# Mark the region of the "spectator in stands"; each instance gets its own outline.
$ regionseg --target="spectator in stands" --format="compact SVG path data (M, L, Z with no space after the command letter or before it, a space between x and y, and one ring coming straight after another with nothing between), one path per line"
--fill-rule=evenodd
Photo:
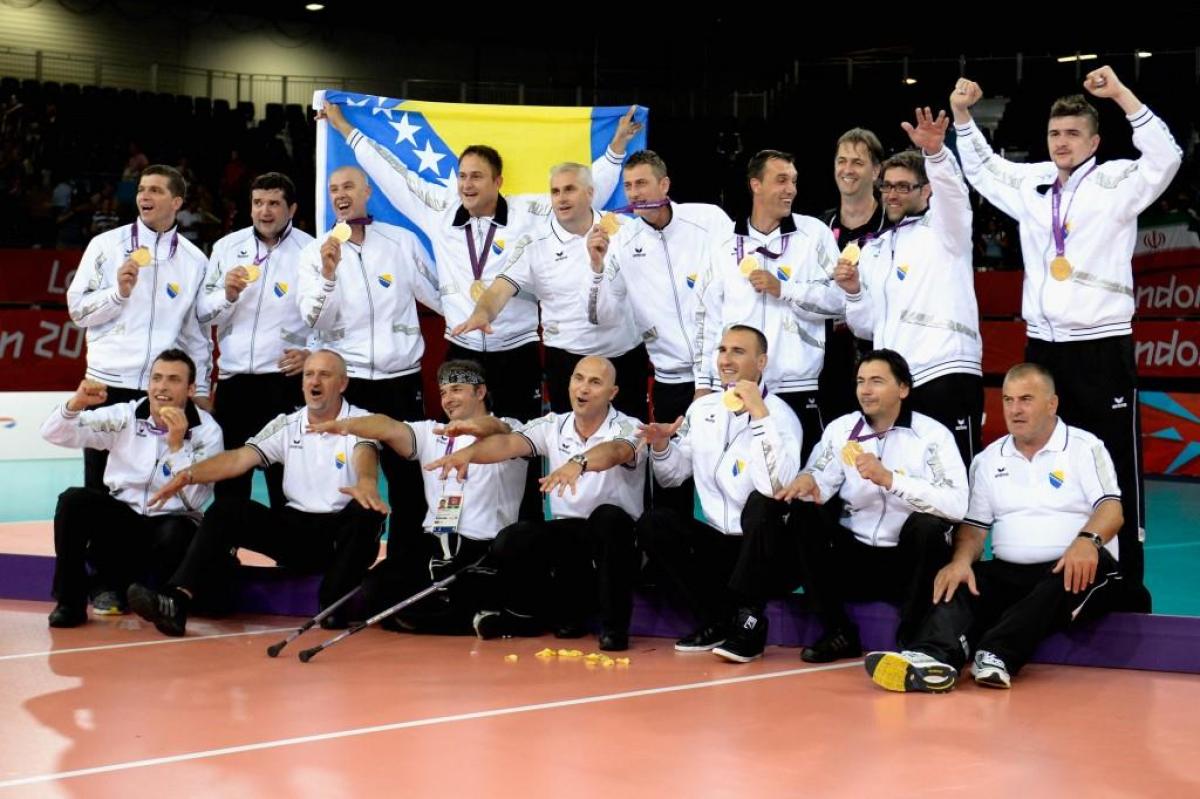
M151 507L163 506L195 485L225 480L274 463L283 463L286 507L272 510L247 498L220 498L209 508L180 565L161 592L136 582L128 590L130 607L167 636L184 636L190 603L197 594L220 588L229 580L227 554L239 546L266 554L285 567L324 574L318 595L321 608L327 607L357 585L375 560L387 507L379 496L377 484L378 444L356 436L312 431L313 424L367 414L343 399L348 380L344 360L337 354L323 349L310 355L304 365L303 384L304 407L290 414L280 414L240 449L223 452L179 471L148 500ZM325 628L346 626L346 617L340 610L321 621Z
M1120 582L1118 530L1122 527L1121 490L1109 455L1100 439L1059 419L1054 379L1045 367L1027 362L1009 369L1002 388L1004 416L1009 435L992 443L971 465L969 509L955 534L953 558L936 576L932 595L934 606L901 652L872 652L864 665L876 684L891 691L940 693L953 689L961 668L974 654L972 670L976 683L1005 689L1047 635L1073 623L1098 616L1115 606ZM979 563L990 527L994 558Z
M1140 448L1141 424L1131 320L1136 308L1131 260L1137 239L1137 216L1165 190L1180 166L1181 152L1165 123L1144 105L1107 65L1088 73L1083 87L1093 96L1113 100L1125 113L1133 129L1133 143L1143 153L1137 161L1118 160L1100 164L1094 157L1100 142L1098 112L1080 95L1059 99L1051 108L1046 140L1052 161L1033 164L1008 162L993 152L968 110L983 96L981 88L969 79L959 79L949 98L955 117L959 151L967 179L984 197L1018 221L1025 269L1022 315L1027 323L1026 359L1052 371L1061 390L1063 419L1099 436L1113 458L1121 486L1124 526L1120 532L1122 569L1132 608L1150 611L1150 596L1143 584L1144 507Z
M88 227L89 235L94 236L112 229L118 226L120 221L118 207L115 196L116 185L111 182L105 182L100 189L92 195L91 202L93 210Z
M212 417L192 402L196 387L195 365L184 352L173 349L161 352L152 364L149 396L106 406L108 386L90 379L83 380L73 395L42 424L42 435L47 441L66 447L89 447L110 452L101 488L72 487L59 496L54 521L56 559L53 592L58 603L49 616L50 627L74 627L85 623L89 585L87 561L96 569L93 604L96 613L106 615L122 613L125 590L136 579L146 579L147 574L165 578L178 565L196 529L202 508L212 495L210 487L196 484L170 502L152 505L146 499L169 482L174 474L222 449L221 431Z

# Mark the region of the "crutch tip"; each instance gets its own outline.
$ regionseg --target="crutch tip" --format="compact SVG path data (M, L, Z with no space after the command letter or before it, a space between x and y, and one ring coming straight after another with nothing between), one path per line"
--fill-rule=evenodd
M319 651L320 647L316 647L304 650L299 653L299 658L301 662L307 662Z
M274 658L278 656L286 644L286 642L281 641L268 647L267 652L268 656Z

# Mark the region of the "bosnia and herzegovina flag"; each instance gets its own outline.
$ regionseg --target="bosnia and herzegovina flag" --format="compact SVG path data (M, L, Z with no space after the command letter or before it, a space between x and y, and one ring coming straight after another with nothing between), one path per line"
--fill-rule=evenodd
M561 107L464 104L404 100L332 90L315 92L313 108L320 108L327 102L340 104L348 121L370 138L392 151L407 167L432 183L453 187L456 182L458 153L471 144L485 144L495 148L504 160L503 195L549 193L549 167L570 160L589 165L604 152L628 107ZM328 202L328 178L338 167L358 164L342 137L323 120L318 123L317 146L316 224L326 231L336 220ZM373 191L367 211L378 220L408 227L425 240L424 232L395 210L380 191ZM638 107L634 118L644 126L626 149L630 153L646 148L648 109ZM628 204L620 185L604 207L615 208Z

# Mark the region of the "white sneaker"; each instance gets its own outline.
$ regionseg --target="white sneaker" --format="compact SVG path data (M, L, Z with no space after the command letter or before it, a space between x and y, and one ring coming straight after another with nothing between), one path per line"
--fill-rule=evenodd
M1011 687L1011 678L1004 661L991 652L984 650L978 650L975 655L972 671L975 680L978 684L996 688L1007 689Z
M890 652L880 651L868 653L864 662L866 670L876 684L890 691L940 693L947 692L954 687L957 677L957 669L921 652L906 650L901 652Z

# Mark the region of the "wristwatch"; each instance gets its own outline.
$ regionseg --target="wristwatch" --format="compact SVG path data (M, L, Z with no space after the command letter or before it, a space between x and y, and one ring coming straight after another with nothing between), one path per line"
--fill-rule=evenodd
M1095 533L1088 531L1081 531L1077 537L1086 539L1092 542L1096 546L1098 550L1104 548L1105 543L1102 537Z
M581 469L581 473L586 472L588 462L584 453L578 453L570 458L568 462L580 465Z

